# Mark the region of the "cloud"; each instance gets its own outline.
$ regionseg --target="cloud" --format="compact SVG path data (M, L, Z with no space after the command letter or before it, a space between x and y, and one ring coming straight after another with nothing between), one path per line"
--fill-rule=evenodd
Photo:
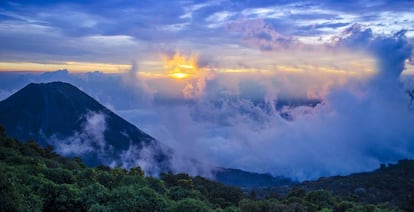
M148 145L141 147L135 146L137 145L130 144L128 149L122 152L120 156L120 166L127 169L139 166L144 171L147 176L158 176L161 171L162 167L158 167L159 161L155 160L157 155L160 151L160 146Z
M381 79L395 81L401 74L405 67L405 61L411 58L412 50L412 46L408 41L405 35L406 30L401 30L390 36L374 36L370 28L364 28L362 25L354 24L343 32L336 45L367 52L377 58L378 77L383 78Z
M72 136L63 139L59 139L56 135L52 135L49 139L48 143L54 146L56 152L65 156L82 156L88 153L94 152L101 156L105 155L106 152L109 147L107 147L104 135L106 128L106 115L102 113L89 112L81 119L85 120L81 130L79 131L75 131Z
M78 37L64 34L60 29L55 26L46 25L42 23L28 23L20 21L0 21L0 38L9 41L0 43L1 48L7 50L8 54L2 53L2 61L35 62L46 63L75 61L80 62L91 62L122 63L129 63L131 59L137 56L144 48L141 42L128 35L86 35ZM44 43L37 42L40 40L48 41Z
M231 31L240 32L242 33L242 42L250 46L256 47L262 50L267 51L285 49L289 49L300 48L301 44L298 40L290 36L286 36L279 33L269 24L263 20L257 19L258 20L253 20L237 22L234 22L228 25L228 29Z
M64 156L77 156L82 158L87 161L91 160L106 165L113 167L120 167L128 169L138 166L142 168L147 176L156 176L169 165L168 158L160 158L160 152L167 152L169 149L162 149L161 145L154 142L150 144L142 145L135 145L130 142L128 149L124 150L117 155L114 155L114 150L113 146L108 144L105 138L105 132L107 129L106 118L107 120L107 114L100 112L89 112L80 119L84 119L82 127L79 131L74 131L72 135L65 138L61 138L56 135L53 135L47 138L49 144L54 146L56 152Z
M278 87L267 84L263 81L253 81L258 84L249 90L257 92L253 95L243 95L246 84L236 83L229 87L212 82L207 82L206 94L192 104L157 108L161 120L159 124L150 131L153 135L168 143L181 155L211 164L260 172L270 172L275 175L286 175L301 180L331 175L344 174L375 169L382 163L390 163L402 158L412 158L414 149L414 134L410 126L414 119L414 115L409 107L409 100L399 79L410 76L401 76L403 61L410 57L411 46L400 33L388 36L382 35L374 35L371 30L353 26L343 33L335 48L353 47L372 55L378 60L378 71L370 77L361 79L354 79L330 88L322 97L322 104L315 106L285 107L278 111L269 108L273 100L279 100ZM260 99L266 104L256 104L253 98ZM182 170L187 165L181 165L178 169ZM286 120L286 112L290 118ZM191 173L196 171L189 168ZM179 128L176 123L180 123Z
M132 2L121 2L113 1L100 5L100 10L95 9L95 2L34 2L17 1L21 3L2 2L0 22L0 38L6 42L0 43L2 60L13 61L34 61L44 63L60 61L70 61L126 63L138 58L142 60L148 52L156 54L164 50L187 49L195 50L203 47L202 53L206 47L231 45L237 43L240 38L230 33L223 33L229 23L244 22L254 24L254 20L263 20L277 29L270 31L264 28L243 37L243 42L250 43L251 47L265 50L276 49L299 42L322 43L342 29L355 22L364 24L377 31L388 33L403 28L407 29L407 37L413 37L413 20L410 1L382 1L374 4L366 1L357 1L343 3L334 1L298 1L294 2L278 1L269 1L261 2L224 0L211 2L183 1L159 2L146 1ZM42 44L38 40L48 41Z
M213 14L206 18L205 20L210 23L208 26L210 28L214 28L222 26L226 24L232 16L236 15L235 14L234 12L222 11L221 11Z

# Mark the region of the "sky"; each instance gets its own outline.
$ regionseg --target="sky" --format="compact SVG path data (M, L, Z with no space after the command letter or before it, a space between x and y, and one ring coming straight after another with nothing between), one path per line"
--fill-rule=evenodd
M391 163L403 158L414 158L413 105L407 91L414 90L414 65L413 58L414 28L414 1L408 1L228 1L94 1L0 1L0 101L31 82L66 81L78 87L121 116L174 150L173 171L206 175L215 167L226 167L292 177L299 180L314 179L321 176L342 175L378 168L381 163ZM291 102L295 100L318 101L317 105L276 106L281 102ZM140 163L135 150L124 154L128 164ZM192 158L201 163L194 164ZM145 156L152 150L146 149Z
M78 71L83 72L97 70L105 72L120 72L128 70L133 62L137 62L142 72L159 72L163 69L162 55L171 55L178 51L188 55L197 55L202 65L221 71L253 71L261 70L270 71L279 66L282 71L297 63L332 67L324 62L331 59L332 53L322 52L323 46L332 42L339 32L356 23L369 27L376 33L393 33L403 29L407 30L406 35L411 41L414 37L414 21L412 1L328 1L228 1L146 1L65 1L6 1L0 2L0 70L41 71L51 71L64 68L73 72ZM369 62L358 60L356 55L353 62L369 66ZM351 57L345 52L341 52L341 57ZM344 64L344 67L335 67L335 69L347 68L351 64Z

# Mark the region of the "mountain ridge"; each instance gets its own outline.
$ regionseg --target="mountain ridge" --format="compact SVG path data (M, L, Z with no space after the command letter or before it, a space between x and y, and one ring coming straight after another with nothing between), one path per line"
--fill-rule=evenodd
M257 187L274 187L278 186L289 187L298 183L286 177L277 176L273 176L268 173L259 173L251 172L239 169L229 168L221 168L219 167L213 170L213 174L216 180L226 185L239 187L242 188L249 189Z

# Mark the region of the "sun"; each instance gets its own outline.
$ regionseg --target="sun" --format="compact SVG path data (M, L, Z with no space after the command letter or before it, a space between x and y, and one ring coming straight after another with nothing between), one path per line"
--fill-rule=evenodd
M173 78L180 79L188 78L189 76L189 74L180 72L176 73L172 73L168 75Z
M181 55L181 54L177 52L174 56L165 60L165 67L167 71L167 75L172 78L177 79L185 79L192 78L197 76L199 71L198 69L197 62L197 58L194 56L189 56Z

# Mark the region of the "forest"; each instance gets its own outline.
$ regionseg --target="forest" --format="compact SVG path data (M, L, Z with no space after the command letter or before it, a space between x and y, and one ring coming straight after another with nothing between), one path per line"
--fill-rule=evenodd
M21 142L7 136L4 128L0 126L0 186L1 190L0 201L0 211L326 211L403 211L398 206L387 203L380 203L372 204L361 200L356 195L336 195L330 191L321 189L307 190L300 188L292 188L285 197L269 191L264 197L258 198L254 190L243 190L239 188L227 186L199 176L194 177L184 173L161 173L158 178L146 176L140 166L127 170L119 167L113 168L104 166L88 167L78 158L64 158L54 152L52 147L41 147L34 141Z

